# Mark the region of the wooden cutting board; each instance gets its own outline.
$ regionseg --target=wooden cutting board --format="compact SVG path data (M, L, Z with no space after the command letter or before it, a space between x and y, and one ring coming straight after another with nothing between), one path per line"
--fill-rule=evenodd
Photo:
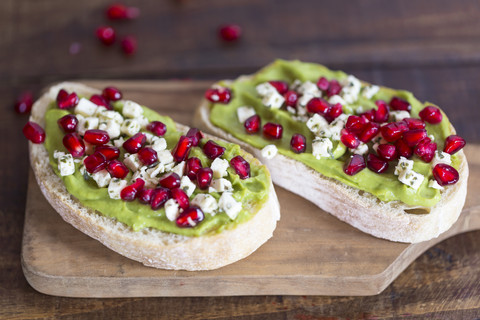
M22 266L28 282L38 291L52 295L79 297L201 296L264 295L372 295L380 293L413 261L426 250L442 240L460 233L480 228L480 200L477 195L480 190L480 146L469 145L465 150L469 161L470 173L467 201L459 220L451 229L436 239L418 244L404 244L378 239L363 233L329 215L310 203L287 191L277 187L282 217L272 239L246 259L217 270L198 272L160 270L148 267L119 255L65 223L42 196L31 171L29 180L22 250ZM87 84L101 88L107 85L115 85L122 89L127 98L137 101L172 117L179 122L190 123L192 113L209 82L172 81L83 81Z

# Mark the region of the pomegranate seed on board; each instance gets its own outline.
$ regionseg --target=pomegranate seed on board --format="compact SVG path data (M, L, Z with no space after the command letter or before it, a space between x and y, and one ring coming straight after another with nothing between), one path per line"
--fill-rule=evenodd
M301 153L305 152L306 148L306 139L304 135L297 133L293 135L290 142L290 145L292 149L295 153Z
M329 82L329 86L327 90L327 96L330 97L334 95L336 95L340 93L342 89L342 87L338 81L334 79L333 79Z
M359 140L365 143L370 142L378 133L380 129L380 125L374 122L370 122L366 124L364 129L361 134L358 135Z
M355 149L356 148L360 145L360 141L354 134L350 132L346 129L342 129L340 139L343 144L347 147L351 149Z
M104 45L108 46L112 45L115 41L116 36L115 31L112 27L108 26L99 26L96 31L96 35L99 41L103 43Z
M374 103L377 105L377 109L375 112L374 121L378 123L380 123L387 122L389 117L389 108L386 102L382 100L378 100Z
M446 138L445 142L444 149L443 151L452 155L456 153L466 145L466 141L461 137L457 135L451 135Z
M189 198L185 191L179 188L176 188L171 190L171 198L175 199L175 200L179 205L182 209L184 209L188 208L189 204Z
M140 15L140 11L138 8L134 7L128 7L122 4L118 3L113 3L115 4L112 4L107 8L105 13L108 19L113 20L135 19L136 18Z
M408 130L408 128L406 124L401 122L394 122L383 125L380 129L381 134L384 139L389 142L394 142L401 138L404 132Z
M230 161L230 165L231 165L242 180L246 179L250 177L250 166L248 162L242 157L240 155L233 157Z
M260 127L261 121L260 116L256 114L246 119L244 123L244 126L247 133L252 134L258 132Z
M368 154L367 157L367 167L372 171L376 173L381 173L385 172L388 168L389 166L388 162L373 154Z
M160 187L157 187L154 191L150 202L152 210L157 210L161 208L170 197L171 194L169 189L164 188Z
M146 188L142 188L137 194L138 201L144 204L150 204L155 190L154 189Z
M107 101L104 97L97 94L90 96L90 101L97 105L98 106L102 106L108 109L109 110L113 110L113 108Z
M92 174L104 169L107 167L108 163L106 158L102 153L98 152L94 152L93 154L86 157L83 162L87 171Z
M180 187L181 180L179 175L173 171L162 176L159 181L159 184L163 187L170 189L172 189Z
M159 121L151 121L146 127L147 130L158 136L162 136L166 133L167 129L166 125L163 123Z
M287 82L283 81L269 81L269 85L270 84L277 90L279 94L283 95L286 93L287 93L289 87Z
M137 178L134 183L125 187L121 190L120 195L121 199L125 201L133 201L140 190L144 187L145 183L143 179L139 178Z
M186 228L191 227L204 220L204 214L203 212L199 207L195 206L191 206L183 211L178 217L176 220L176 223L178 227Z
M15 111L20 114L26 114L30 112L33 105L33 96L31 92L23 92L17 99L14 106Z
M23 133L25 137L33 143L39 144L44 142L45 140L45 132L43 128L41 126L34 122L30 121L28 121L23 128Z
M413 129L415 130L411 130L404 132L403 137L404 142L410 147L414 147L415 146L421 141L425 138L427 137L427 131L424 129Z
M74 92L73 92L69 94L65 92L62 88L62 90L60 90L57 96L57 104L60 109L67 109L75 107L78 103L79 99L78 95Z
M226 149L218 144L211 140L208 140L203 147L203 151L208 158L212 160L213 160L223 155Z
M136 153L143 147L146 142L146 138L145 134L141 133L138 133L133 136L125 141L122 146L127 152L132 154Z
M75 115L71 114L67 114L58 120L57 122L60 128L66 133L76 132L75 131L78 124L78 120Z
M82 157L85 153L85 145L83 141L80 136L76 133L67 133L63 138L63 144L67 150L71 153L74 158Z
M408 159L409 158L413 155L413 149L406 144L402 139L400 139L395 142L395 148L396 146L398 156L404 157Z
M157 162L158 160L157 152L153 149L149 147L142 147L138 152L138 157L139 159L143 164L148 166L153 164Z
M202 168L202 164L200 159L196 157L191 157L186 161L185 174L186 175L190 178L191 181L196 180L196 176L199 169Z
M186 135L186 136L190 138L192 143L192 146L198 146L198 145L200 141L204 136L204 134L197 128L190 128Z
M333 105L324 117L330 122L334 120L338 117L343 113L342 106L340 103L336 103L338 104Z
M113 177L122 179L126 177L128 175L129 171L125 164L118 160L114 159L109 162L107 166L107 170Z
M442 186L451 185L457 183L459 179L459 174L457 170L451 166L446 164L440 163L435 166L433 170L433 175L438 184Z
M219 28L219 35L221 39L228 42L232 42L238 40L240 37L242 32L240 26L234 24L230 24L228 25L224 25Z
M421 119L413 118L406 118L401 121L401 122L406 124L410 130L415 129L423 129L425 128L425 124Z
M122 92L118 89L114 87L107 87L103 89L102 94L102 95L106 101L117 101L121 99L122 99Z
M84 140L89 143L95 145L102 145L108 143L110 140L108 133L106 131L97 129L86 130L84 136Z
M120 155L120 150L116 147L108 145L100 145L95 148L95 152L99 152L103 154L106 158L109 161L115 159L117 159Z
M231 93L230 89L223 87L219 87L215 88L212 88L208 89L205 93L205 98L210 101L216 103L224 103L224 104L228 103L231 99Z
M431 106L427 106L419 112L419 115L422 120L431 124L437 124L441 122L443 117L441 112L438 107Z
M389 104L392 109L395 110L401 110L410 112L412 107L411 106L409 102L405 100L398 97L393 97L390 102Z
M284 95L285 102L286 106L294 107L295 109L298 99L298 95L295 91L291 90L288 90Z
M431 142L429 138L427 138L423 140L414 148L414 153L423 160L423 161L428 163L431 162L434 157L435 153L437 149L437 144L433 142Z
M328 89L330 83L329 82L325 77L321 77L317 82L317 86L320 90L325 91Z
M366 165L365 160L362 155L357 154L353 154L350 158L345 164L343 169L346 174L352 176L356 174L362 170L365 169Z
M210 185L213 176L213 172L211 168L205 167L207 168L200 168L197 172L197 183L199 188L202 189L207 189Z
M135 37L133 36L125 36L121 41L121 47L124 54L130 56L135 54L137 49L137 41Z
M267 123L263 126L263 134L266 138L273 139L281 139L282 137L283 132L283 128L280 124L270 123L271 122Z
M360 114L360 116L365 118L369 121L374 121L375 119L375 115L376 111L375 109L371 109L367 111Z
M390 144L379 144L377 148L377 153L379 157L385 160L390 161L396 159L397 155L397 150L395 146Z
M308 112L312 113L327 114L331 107L329 103L323 99L321 98L316 97L314 98L313 98L307 103L306 108Z
M176 162L180 162L183 161L188 158L192 145L192 141L189 137L183 136L181 136L178 142L172 151L172 155Z
M360 116L354 115L350 115L348 118L345 126L348 131L356 135L357 135L363 132L368 121L366 118Z

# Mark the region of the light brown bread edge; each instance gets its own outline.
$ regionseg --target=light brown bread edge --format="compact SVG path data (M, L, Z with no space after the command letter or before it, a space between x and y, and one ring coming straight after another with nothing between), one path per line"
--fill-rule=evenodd
M418 209L397 201L389 202L381 201L373 195L346 185L334 179L326 177L311 168L300 162L279 154L272 159L262 157L260 149L255 148L210 123L210 104L207 100L203 99L195 114L194 125L200 129L238 144L263 162L269 169L274 183L312 202L317 206L341 220L364 232L376 237L398 242L417 243L435 238L450 228L457 220L465 203L469 170L463 150L457 153L461 160L459 171L460 179L457 184L447 187L440 200L434 207L428 208L429 214L413 214L406 211ZM243 76L238 79L247 79L249 76Z
M137 232L132 231L130 227L113 219L105 217L98 213L85 207L68 193L61 179L55 175L49 163L47 150L43 144L30 144L30 160L37 181L41 190L48 201L64 220L79 230L97 240L114 251L129 258L140 262L147 266L165 269L182 270L212 270L233 263L248 256L269 239L272 235L280 216L280 210L278 201L273 185L270 185L270 192L268 200L252 219L245 223L239 224L236 228L224 231L216 235L196 237L190 237L166 233L150 228ZM30 120L45 126L44 115L47 107L61 88L84 95L98 93L98 90L76 83L63 82L52 87L34 104ZM249 162L261 163L248 153L246 157ZM178 130L187 131L188 127L177 124Z

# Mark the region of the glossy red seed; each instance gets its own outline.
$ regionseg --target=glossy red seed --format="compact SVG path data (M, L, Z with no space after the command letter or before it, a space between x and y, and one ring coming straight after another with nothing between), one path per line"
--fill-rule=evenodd
M401 122L406 124L410 130L415 129L423 129L425 128L425 124L421 119L413 118L406 118L401 121Z
M192 143L192 146L198 146L198 145L200 141L204 136L203 132L201 131L197 128L190 128L186 135L186 136L190 138Z
M160 186L170 189L179 188L180 186L181 181L180 176L176 173L174 172L170 172L162 176L159 181Z
M189 198L185 191L179 188L176 188L171 190L171 198L175 199L175 201L179 204L180 208L185 209L189 207Z
M178 227L184 228L188 228L192 227L204 220L204 214L202 210L198 207L194 206L191 206L185 210L180 214L176 220L176 223Z
M120 195L121 199L125 201L133 201L136 197L138 193L144 186L145 185L145 181L141 178L137 178L133 184L127 186L121 190Z
M230 164L242 180L246 179L250 177L250 164L241 156L239 155L234 157L230 160Z
M346 124L346 128L349 132L354 134L357 135L364 131L365 127L368 122L368 120L364 117L359 116L355 115L350 115L347 120Z
M381 134L384 139L389 142L394 142L398 140L402 137L403 133L408 130L408 128L406 124L401 122L394 122L383 125L380 129Z
M157 162L158 160L157 152L153 149L149 147L142 147L138 152L138 157L141 162L145 165L148 166L153 164Z
M397 150L397 153L398 157L404 157L408 159L409 157L410 159L413 154L413 148L409 147L402 139L398 139L395 143L395 146Z
M63 144L67 150L71 153L74 158L82 157L85 153L85 145L82 138L76 133L67 133L62 140Z
M97 129L86 130L84 136L84 140L89 143L95 145L102 145L109 142L110 140L108 133L106 131Z
M146 188L142 188L137 194L138 201L144 204L150 204L153 197L154 191L155 193L154 189Z
M390 161L391 161L397 158L397 150L395 146L390 144L379 144L377 148L377 153L379 157L385 160Z
M378 123L383 123L388 121L389 115L389 108L386 102L382 100L378 100L374 103L377 105L377 108L375 112L374 121Z
M120 155L120 150L116 147L108 145L100 145L95 148L95 152L99 152L103 154L106 158L109 161L115 159L117 159Z
M385 172L388 168L389 166L388 162L373 154L368 154L367 157L367 167L372 171L376 173L381 173Z
M102 106L108 109L109 110L113 110L113 108L107 101L104 97L97 94L90 96L90 101L97 105L98 106Z
M125 55L130 56L135 54L137 50L137 41L135 37L133 36L125 36L121 41L121 48Z
M366 143L371 141L379 132L380 128L379 124L378 124L374 122L370 122L365 125L363 132L358 135L359 140L362 142Z
M411 106L409 102L405 100L398 97L393 97L390 102L389 104L392 109L395 110L401 110L410 112L412 107Z
M288 91L289 87L287 82L283 81L269 81L270 84L276 89L279 94L283 95Z
M117 20L134 19L138 17L140 13L139 9L135 7L128 7L120 3L116 3L112 4L107 8L105 13L108 19L113 20Z
M283 127L279 124L272 123L268 122L263 127L263 135L268 139L281 139L282 137L283 131Z
M71 114L67 114L59 119L57 122L60 128L66 133L76 132L75 131L78 124L78 120L75 115Z
M121 99L122 99L122 92L118 89L115 87L107 87L103 89L102 94L102 95L106 101L117 101Z
M414 148L414 153L425 162L430 163L434 157L435 153L437 149L437 144L433 142L428 138L427 138L423 140Z
M338 95L341 91L342 90L342 86L340 84L337 80L334 79L330 81L329 86L327 90L327 96L330 97L334 95Z
M369 121L374 121L375 119L375 113L376 113L375 109L371 109L367 111L360 114L360 116L365 118Z
M38 144L43 143L45 140L46 135L44 130L41 126L34 122L30 121L28 121L23 128L23 133L25 137L33 143Z
M115 41L116 37L115 31L112 27L108 26L99 26L96 31L96 35L99 41L105 45L108 46L112 45Z
M338 104L333 105L330 109L325 116L326 120L330 122L334 120L340 116L343 113L342 106L340 103L336 103Z
M329 82L325 77L321 77L317 82L317 86L320 90L325 91L328 89L330 83Z
M60 90L57 96L57 104L60 109L67 109L75 107L78 103L79 99L78 95L74 92L73 92L69 94L65 91Z
M26 114L30 112L33 105L33 96L31 92L23 92L17 99L14 106L15 111L20 114Z
M219 36L223 41L232 42L237 40L241 37L242 31L240 27L240 26L233 24L228 24L230 25L226 25L220 26L219 31Z
M207 168L200 168L197 172L197 184L200 189L207 189L210 185L213 176L213 172L211 168L205 167Z
M92 174L97 172L106 168L108 164L107 160L103 154L99 152L94 152L94 153L86 157L83 162L87 171Z
M226 149L218 144L211 140L208 140L203 147L203 151L208 158L212 160L213 160L223 155Z
M231 99L231 93L230 89L223 87L215 87L217 88L212 88L208 89L205 93L205 98L210 101L216 103L224 103L224 104L228 103Z
M366 166L365 160L362 155L355 154L350 157L350 158L344 165L343 169L346 174L352 176L356 174L367 167Z
M346 129L342 129L340 137L341 142L347 147L351 149L355 149L356 148L360 145L360 141L354 134L350 132Z
M328 113L331 108L331 106L328 102L321 98L317 97L313 98L307 103L306 108L308 112L313 113L317 113L322 114L324 115Z
M125 141L122 146L127 152L132 154L136 153L144 146L146 142L146 138L145 134L141 133L138 133L133 136Z
M452 155L456 153L460 150L466 145L466 141L461 137L457 135L451 135L446 138L445 142L444 149L443 151Z
M419 112L419 115L422 120L431 124L437 124L441 122L443 117L443 116L439 108L432 106L427 106Z
M58 103L66 99L68 95L68 92L66 90L62 89L61 88L57 94L56 100L57 102L57 106L58 104Z
M122 179L126 177L128 175L129 171L125 164L118 160L114 159L109 162L107 166L107 170L112 176L113 177Z
M306 148L306 138L304 135L297 133L293 135L290 142L290 145L292 149L295 153L301 153L305 152Z
M424 129L413 129L415 130L410 130L403 133L403 139L406 144L410 147L414 147L415 146L421 141L425 138L427 137L427 131Z
M167 129L166 125L163 123L159 121L152 121L147 125L146 129L154 134L158 136L162 136L166 133Z
M433 170L433 175L435 179L439 185L444 186L451 185L457 183L459 179L459 174L457 170L451 166L449 165L440 163L435 166Z
M192 145L192 142L190 138L185 136L181 136L178 142L172 151L172 155L176 162L180 162L183 161L188 158Z
M260 128L261 122L260 116L256 114L247 119L244 123L244 126L247 133L252 134L258 132Z
M164 206L165 203L171 196L170 190L162 187L158 187L153 191L151 202L150 202L152 210L157 210Z
M190 179L190 180L194 181L196 180L196 176L199 169L202 168L202 164L200 159L196 157L190 157L186 162L185 171L185 175L187 175Z
M292 90L285 92L284 97L286 106L288 106L296 108L297 100L298 102L298 94L294 91Z

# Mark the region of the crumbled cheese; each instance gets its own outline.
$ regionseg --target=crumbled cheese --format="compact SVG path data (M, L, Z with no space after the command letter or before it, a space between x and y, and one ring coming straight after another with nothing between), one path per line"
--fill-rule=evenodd
M298 91L296 90L302 85L302 81L298 79L297 79L295 80L294 80L292 84L290 86L290 90Z
M160 150L162 151L157 151L157 155L158 159L159 162L166 166L168 164L173 163L172 168L174 164L174 162L173 164L174 159L170 151L168 150Z
M124 142L125 142L125 139L123 137L119 137L119 138L113 141L114 146L118 148L122 147Z
M83 98L81 98L76 106L74 110L74 113L79 114L86 117L92 116L94 115L97 108L97 105L87 99Z
M286 109L289 113L296 114L297 110L296 108L289 106L287 106Z
M53 154L54 159L57 159L61 157L66 155L66 153L58 150L55 150Z
M412 170L406 170L402 172L401 172L398 178L398 180L409 187L413 188L414 190L418 190L424 179L423 175Z
M110 198L113 199L121 199L120 194L121 190L127 186L127 181L122 179L114 178L115 179L111 179L111 180L108 187L108 193Z
M107 132L110 138L110 139L114 139L120 136L121 133L120 128L120 124L115 121L111 120L108 120L100 123L98 128Z
M242 106L237 109L237 116L240 123L244 123L247 119L256 114L254 107Z
M328 134L329 133L330 134L330 138L334 141L336 141L340 140L341 132L344 127L345 127L346 119L349 117L344 114L342 114L334 120L329 126Z
M273 92L277 92L276 88L269 83L270 82L264 82L266 83L262 83L256 86L256 90L259 96L263 97Z
M408 118L410 117L410 113L408 111L402 110L393 110L395 111L390 111L389 115L392 121L400 121L406 118Z
M213 173L213 178L217 178L216 179L223 177L227 175L227 169L229 166L229 162L226 160L219 157L217 157L212 163L210 167L212 169Z
M306 95L306 94L310 95L314 97L321 97L322 93L321 92L316 84L310 81L307 81L303 83L297 88L298 93L303 94L301 95Z
M215 215L215 211L218 209L218 205L216 199L212 196L208 194L200 193L195 196L191 202L192 205L196 205L199 206L204 213L208 213L212 215L212 216Z
M84 135L87 130L97 129L99 124L99 119L95 117L86 117L78 121L77 127L77 131L80 135Z
M434 167L438 164L441 163L449 165L451 165L451 155L445 152L440 151L440 152L437 150L436 149L434 157L431 164L433 168Z
M187 195L189 197L192 195L196 188L196 185L192 182L188 176L184 176L181 178L181 182L180 187Z
M94 116L98 117L99 119L102 113L107 111L108 110L107 108L103 106L97 105L97 107L95 111Z
M135 102L128 100L124 102L123 108L122 110L123 116L130 118L135 118L139 117L143 115L143 109L140 105Z
M172 172L176 173L179 177L182 177L184 173L185 167L185 161L182 161L176 165L172 168Z
M310 129L309 130L315 134L329 127L329 123L326 121L324 117L316 113L306 122L306 126Z
M167 144L165 139L163 138L156 138L155 140L154 138L151 148L154 149L158 153L166 149L167 148Z
M129 136L132 136L139 132L141 130L141 126L137 120L135 119L126 119L122 124L120 129L122 133L123 133Z
M233 197L233 194L229 192L224 192L220 198L218 203L218 207L228 215L230 219L234 220L235 219L242 208L242 206L241 202L237 202Z
M211 188L216 192L223 193L221 192L229 191L229 192L233 191L232 183L229 180L222 178L218 179L213 179L211 183Z
M405 171L409 171L413 170L414 161L413 160L409 160L406 158L401 156L396 167L395 168L394 174L396 175L400 175L401 173Z
M101 187L105 187L110 184L111 178L110 173L105 169L103 169L91 175L92 179L97 183L98 187L103 188Z
M262 157L263 157L267 159L273 159L277 154L278 150L276 146L272 144L265 146L261 151Z
M334 105L338 103L340 103L342 106L347 104L346 102L341 96L337 95L333 95L333 96L329 98L328 103Z
M431 139L432 142L436 141L435 140L435 138L433 134L431 134L427 136Z
M178 217L180 212L178 203L173 198L168 200L167 200L164 205L165 212L167 219L171 221L175 221Z
M130 170L134 172L138 170L142 165L142 164L138 157L138 154L132 154L130 155L125 155L124 162L124 163Z
M113 110L105 110L107 111L102 110L101 113L98 114L98 117L103 121L111 120L119 124L123 123L124 119L122 115L118 112Z
M61 176L67 176L73 174L75 171L75 166L73 158L71 154L64 154L66 153L55 151L57 156L58 156L58 167ZM60 153L63 153L63 155L60 155ZM54 152L54 156L55 158L55 154Z
M357 101L361 88L361 82L357 78L350 74L347 78L341 81L342 89L342 96L344 100L345 100L347 104L351 104Z
M146 171L148 175L152 178L154 178L158 177L161 173L165 172L165 168L164 164L160 163L159 163L153 167L150 168Z
M376 85L370 85L363 88L362 93L363 97L364 97L368 99L374 98L372 97L379 91L380 87Z
M313 99L315 96L311 94L307 93L298 98L297 103L297 110L298 110L305 107L311 99ZM305 111L306 114L306 109L304 109Z
M353 153L356 154L363 155L367 153L369 149L368 150L368 145L364 143L360 143L358 147L354 149L353 148Z
M146 166L142 166L135 172L134 173L131 179L130 183L133 183L137 178L141 178L145 183L145 187L148 188L154 188L157 186L160 179L154 176L152 177L147 170L150 169Z
M435 189L440 190L445 190L443 189L445 188L438 184L438 183L435 179L431 179L430 181L429 179L429 183L428 186Z
M262 97L262 103L267 107L274 109L280 109L283 104L285 100L284 97L275 90L274 92L271 92L266 95Z
M333 145L332 141L330 139L326 138L315 138L312 144L312 152L313 156L317 159L319 159L323 157L332 157Z
M142 129L146 129L147 125L150 123L148 119L147 118L143 116L140 116L135 118L135 120L138 122Z

